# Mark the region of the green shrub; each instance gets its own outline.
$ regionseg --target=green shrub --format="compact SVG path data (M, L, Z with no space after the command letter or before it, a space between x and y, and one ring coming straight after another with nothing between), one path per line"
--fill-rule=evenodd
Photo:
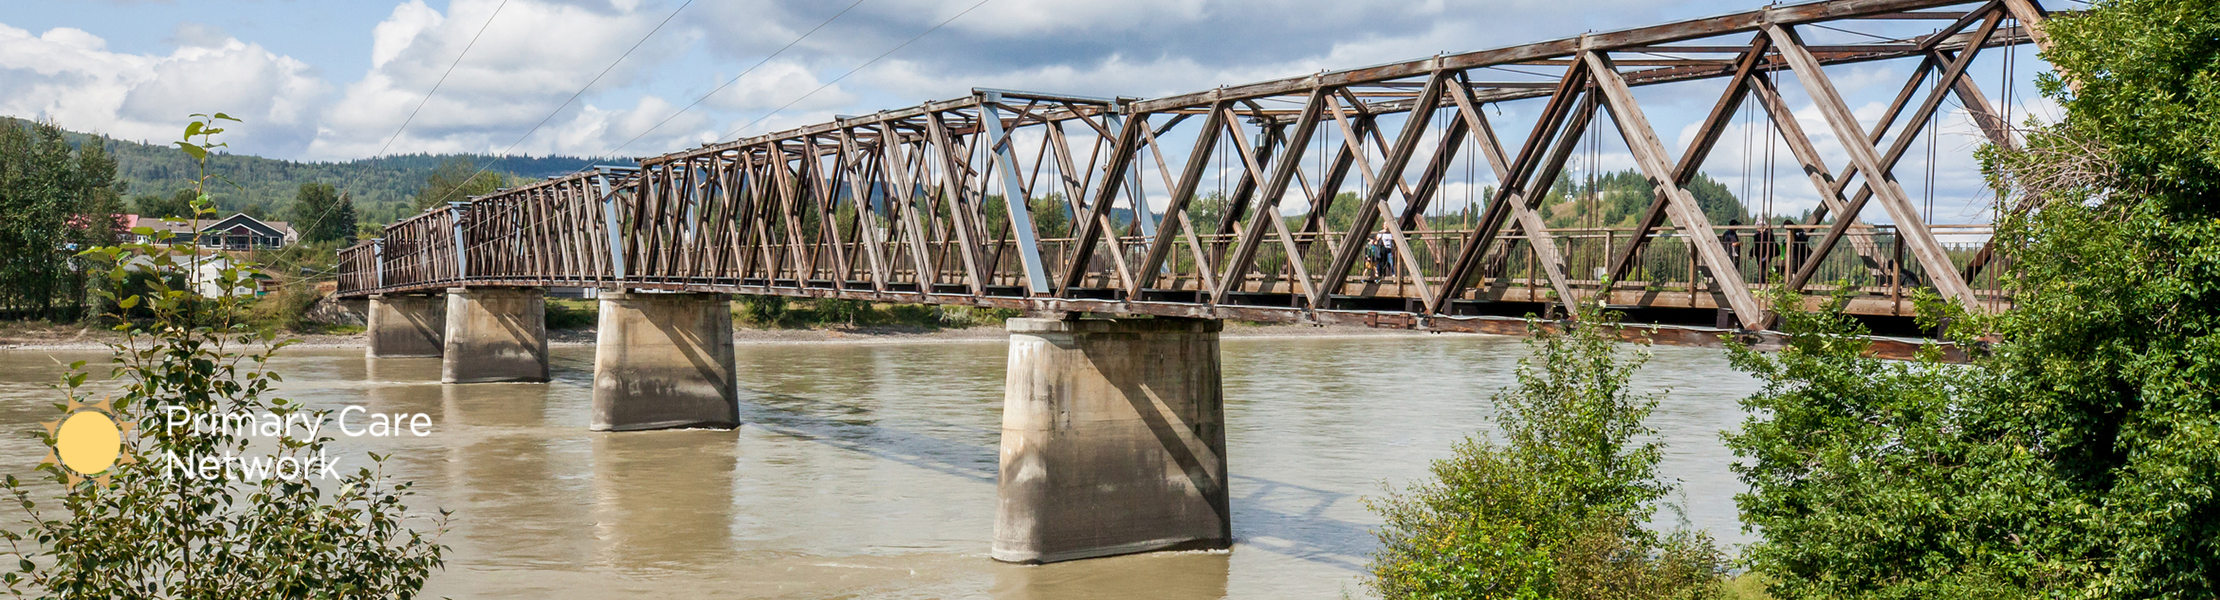
M547 329L580 329L598 326L598 302L589 300L550 299L545 302L544 324Z
M312 282L297 281L282 285L278 289L251 300L250 319L257 326L274 331L285 331L306 333L320 331L322 327L307 320L308 312L325 296L314 289Z
M105 275L120 290L134 269L165 275L146 279L148 293L106 298L122 309L148 308L150 320L121 320L107 369L73 363L60 385L67 402L57 405L73 421L103 407L116 423L132 425L119 438L129 458L87 475L49 461L31 481L8 475L0 484L25 513L19 526L0 530L0 537L20 560L0 581L13 595L49 598L408 598L420 590L446 550L434 538L409 526L410 483L393 481L382 473L383 456L370 455L369 464L320 483L306 478L235 476L244 465L212 477L184 476L170 470L196 458L291 459L298 464L326 455L331 436L242 437L229 428L168 427L169 409L182 408L198 415L243 413L328 420L328 416L269 395L281 375L266 369L270 358L287 344L244 320L244 296L200 297L195 286L171 287L167 282L188 260L160 242L97 248L84 253L106 264ZM214 119L195 122L187 131L188 153L205 160ZM248 284L252 275L243 267L216 274L219 290ZM214 212L204 192L194 204L198 211ZM50 449L58 443L52 431L38 436ZM432 521L435 531L446 530L444 513Z
M739 319L744 323L760 327L775 327L784 325L787 318L787 299L782 296L737 294Z
M852 326L873 324L878 314L870 303L864 301L832 298L820 298L812 301L813 322L819 326L845 325Z
M892 324L931 328L940 328L948 325L938 307L928 305L908 304L893 304L885 308L883 315L885 321Z
M1385 520L1367 585L1384 598L1705 598L1717 596L1726 560L1706 535L1680 530L1662 536L1643 527L1672 487L1655 475L1662 445L1635 441L1656 433L1642 424L1658 400L1628 391L1626 382L1647 358L1647 351L1623 352L1598 325L1605 316L1592 307L1560 333L1535 327L1531 355L1519 362L1517 386L1494 395L1504 444L1471 437L1456 445L1451 458L1434 462L1431 480L1366 503Z
M993 326L1002 326L1007 319L1019 317L1023 313L1017 310L956 305L944 305L934 307L940 316L940 320L945 326L961 328Z
M1731 443L1751 492L1738 499L1743 521L1766 537L1746 551L1753 567L1772 578L1771 594L1784 598L2207 598L2220 596L2220 197L2220 13L2220 5L2206 0L2099 0L2094 8L2050 21L2053 49L2042 54L2059 72L2042 78L2044 93L2065 105L2065 121L2028 128L2022 150L1987 148L1982 157L2008 207L1996 236L2014 306L2001 314L1955 314L1928 301L1928 317L1953 317L1952 336L1968 348L1991 339L1993 351L1963 366L1929 360L1893 364L1863 357L1862 328L1839 314L1788 315L1790 344L1778 355L1733 352L1735 365L1765 381L1764 391L1744 402L1754 414Z

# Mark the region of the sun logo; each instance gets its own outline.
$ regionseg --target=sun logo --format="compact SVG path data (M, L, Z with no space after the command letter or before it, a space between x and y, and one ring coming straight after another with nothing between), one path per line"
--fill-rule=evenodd
M90 479L102 486L108 485L112 468L120 464L131 464L135 461L123 443L123 438L135 425L130 422L119 422L107 400L91 403L82 403L71 400L62 420L42 423L53 441L51 452L41 464L59 464L71 485Z

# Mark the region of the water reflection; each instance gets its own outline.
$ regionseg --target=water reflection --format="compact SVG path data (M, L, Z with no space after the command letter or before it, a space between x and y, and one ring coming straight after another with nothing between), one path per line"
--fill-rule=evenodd
M440 382L441 358L367 358L360 361L364 369L364 378L368 381L384 384L405 385ZM328 361L336 363L341 363L349 361Z
M458 531L477 547L500 555L504 563L551 567L573 565L585 558L589 549L578 541L579 524L591 522L590 511L583 504L589 482L576 475L593 471L593 462L564 449L565 435L542 427L548 420L550 385L533 383L437 385L441 406L439 429L448 437L445 467L455 487L449 489L486 514L501 515L496 521L465 517L457 520Z
M1145 598L1222 598L1227 596L1232 563L1229 551L1160 553L1095 559L1073 563L1059 563L1035 566L998 564L994 570L995 578L991 593L996 600L1067 600Z
M595 562L628 571L655 569L679 571L703 567L719 562L733 550L731 537L736 463L734 431L685 430L592 436L592 522L597 545Z

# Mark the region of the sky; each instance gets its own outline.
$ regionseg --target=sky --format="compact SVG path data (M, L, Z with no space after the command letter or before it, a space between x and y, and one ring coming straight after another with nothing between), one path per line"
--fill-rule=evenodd
M247 121L227 134L236 152L296 160L346 160L398 153L478 152L541 155L646 156L858 114L966 95L974 87L1145 97L1488 48L1759 8L1754 0L832 0L815 2L733 0L39 0L0 11L0 114L50 120L64 127L159 143L174 139L190 113L225 112ZM1642 100L1669 146L1679 148L1717 92L1648 90ZM1978 173L1970 171L1971 127L1941 123L1947 168L1936 194L1978 204ZM1883 65L1832 73L1860 114L1876 114L1911 67ZM2057 113L2024 82L2014 103L2021 114ZM2000 59L1985 56L1974 67L1995 96L2002 84ZM1798 101L1800 121L1820 138L1827 128L1808 103ZM1632 168L1631 157L1606 144L1599 168ZM1781 203L1808 207L1817 200L1807 184ZM1724 147L1712 161L1734 163L1752 151ZM2030 59L2014 72L2029 82L2040 63ZM1730 187L1758 179L1723 175ZM1827 145L1834 166L1847 159Z

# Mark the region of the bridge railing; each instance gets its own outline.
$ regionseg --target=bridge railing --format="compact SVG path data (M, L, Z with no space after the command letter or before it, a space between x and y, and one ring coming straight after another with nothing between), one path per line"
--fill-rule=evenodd
M1870 262L1850 245L1839 246L1824 259L1804 290L1827 294L1846 286L1855 294L1902 299L1921 287L1924 267L1904 258L1904 244L1892 225L1861 226L1854 235L1870 240L1879 253ZM1734 233L1736 270L1751 290L1761 290L1782 284L1793 274L1794 266L1812 255L1811 233L1828 226L1715 227L1716 234ZM1614 282L1612 289L1686 293L1706 291L1712 286L1683 232L1673 229L1652 230L1629 270ZM1372 276L1368 258L1366 274L1333 293L1338 295L1416 298L1419 278L1434 287L1444 285L1448 262L1457 256L1464 230L1426 230L1410 232L1416 266L1392 261L1393 272L1385 277ZM1578 291L1598 291L1612 255L1634 238L1635 228L1554 228L1544 237L1557 248L1569 286ZM1507 235L1496 238L1486 256L1494 257L1482 275L1491 280L1499 278L1518 290L1512 297L1547 302L1549 284L1532 236ZM1254 268L1235 289L1248 294L1298 294L1296 277L1282 252L1259 252ZM1933 226L1953 241L1944 244L1957 267L1965 268L1987 243L1988 225ZM1181 243L1179 260L1168 261L1157 290L1210 291L1210 282ZM1044 238L1044 253L1053 265L1063 266L1074 253L1075 238ZM2003 298L1995 272L1981 271L1971 280L1984 301ZM1294 234L1297 244L1334 245L1347 236L1341 233ZM1202 255L1236 242L1238 235L1197 236ZM1465 299L1502 298L1502 290L1473 289ZM1098 264L1088 269L1099 274L1097 284L1107 284L1108 268ZM1325 258L1308 256L1307 270L1322 269ZM995 285L1014 285L1016 281L1005 279ZM1803 234L1803 248L1798 249L1798 232Z

